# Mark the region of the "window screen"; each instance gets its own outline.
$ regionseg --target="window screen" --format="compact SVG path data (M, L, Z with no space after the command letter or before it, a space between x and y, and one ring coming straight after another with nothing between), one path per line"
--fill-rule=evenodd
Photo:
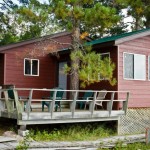
M38 61L36 60L32 60L32 75L37 75L38 73Z
M38 76L39 74L39 60L33 59L27 59L27 57L24 61L24 74L27 75L34 76Z
M129 54L125 53L124 56L124 76L125 78L134 79L134 55L133 54Z
M31 74L31 67L30 60L26 59L25 60L25 74Z
M124 78L129 79L145 80L146 78L146 56L144 55L138 54L134 54L124 53Z

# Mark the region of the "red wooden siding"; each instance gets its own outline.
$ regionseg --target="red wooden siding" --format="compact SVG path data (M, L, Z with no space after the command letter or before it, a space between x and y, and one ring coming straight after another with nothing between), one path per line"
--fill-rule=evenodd
M129 107L150 107L150 81L148 81L148 56L150 56L150 36L145 36L147 37L140 38L126 42L125 42L120 45L119 46L119 69L118 86L118 90L123 91L130 91ZM146 55L146 81L134 80L127 80L123 79L123 52L127 52L131 53L140 54ZM123 95L119 95L120 99L122 96Z
M115 76L117 80L117 71L118 73L117 66L117 48L115 47L109 47L101 48L97 46L96 45L93 49L97 51L97 53L108 53L109 51L111 59L116 65L116 68L114 72L114 78ZM101 90L105 89L109 91L117 91L118 88L117 83L115 86L111 86L109 82L106 80L104 80L98 83L91 84L90 86L86 87L86 89L91 90ZM60 61L62 61L66 60L66 57L68 61L68 65L70 63L69 56L69 54L63 54L65 55L60 55ZM68 75L67 84L68 90L70 87L70 81L71 75ZM114 104L114 109L117 109L118 108L118 104ZM110 94L107 94L106 100L107 98L110 99ZM115 97L117 100L117 93ZM105 106L103 107L106 107L106 105L104 104Z
M48 55L43 56L35 58L35 59L39 59L39 76L25 76L24 73L24 58L22 58L21 57L24 50L28 50L30 51L35 45L35 43L32 44L26 45L25 45L21 47L13 48L9 50L5 51L6 59L5 78L5 83L3 84L11 84L15 85L16 88L53 88L57 86L57 59L52 56ZM71 39L69 35L64 35L66 36L54 38L56 39L55 40L63 42L70 42ZM65 48L69 45L58 45L55 43L53 44L57 45L57 49L60 49ZM41 96L41 93L37 92L33 94L37 96L35 97ZM18 59L16 56L16 52L20 57L21 59Z
M116 47L112 47L98 48L97 47L93 49L95 50L99 53L110 53L110 57L113 63L114 62L116 66L116 68L114 72L114 76L117 80L117 71L118 73L117 68L117 49ZM95 90L100 90L105 89L109 91L116 91L117 89L117 84L113 86L111 85L110 84L107 80L102 80L102 81L96 84L92 84L90 87Z
M115 47L109 47L99 48L97 47L93 49L95 50L99 53L106 53L110 52L110 57L113 63L115 63L116 68L115 68L113 77L117 79L115 80L118 80L117 76L118 72L118 67L117 69L118 63L117 58L118 56L117 47L113 46ZM117 91L118 89L118 83L115 83L117 84L113 86L106 80L104 80L98 83L92 84L89 88L89 89L98 90L102 90L104 89L108 91ZM114 103L113 105L113 109L118 109L118 103ZM110 99L111 98L111 94L109 93L108 94L107 92L106 99ZM115 99L117 99L117 93L115 93ZM105 105L104 107L106 108L106 106L105 103L102 104Z
M0 86L4 84L4 54L0 54Z

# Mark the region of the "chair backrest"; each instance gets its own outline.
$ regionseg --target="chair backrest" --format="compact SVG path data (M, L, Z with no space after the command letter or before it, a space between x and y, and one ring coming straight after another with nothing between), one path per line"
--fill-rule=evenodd
M13 89L9 88L11 89L8 89L8 96L10 99L14 99L14 94Z
M84 93L83 99L85 100L89 97L93 97L93 91L88 91Z
M64 91L57 91L56 96L56 100L61 100L63 97ZM51 91L50 94L50 98L53 99L53 97L54 91ZM52 88L54 89L63 90L62 88Z
M97 99L103 100L103 98L104 100L107 93L107 90L100 90L102 91L98 92Z

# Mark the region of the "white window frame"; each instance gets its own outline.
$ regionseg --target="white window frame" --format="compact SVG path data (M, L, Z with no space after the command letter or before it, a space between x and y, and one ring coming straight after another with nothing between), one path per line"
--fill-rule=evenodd
M139 81L146 81L146 55L143 54L139 54L139 53L130 53L130 52L123 52L123 79L125 79L125 80L139 80ZM125 54L131 54L131 55L134 55L135 58L135 55L142 55L142 56L145 56L145 78L144 79L133 78L133 79L130 78L127 78L125 77L125 70L124 69L125 69L125 61L124 61ZM134 71L134 70L133 71ZM135 72L134 73L135 73Z
M108 53L109 57L109 61L110 59L110 52L105 52L107 53L100 53L100 56L105 55L107 55ZM108 80L108 78L102 78L101 79L100 74L98 74L99 78L99 80Z
M24 76L39 76L39 60L40 59L36 59L24 58ZM31 61L36 60L38 63L38 64L37 68L38 66L37 70L38 68L37 75L33 75L32 72L32 64L31 67L31 71L30 69L31 74L25 74L25 60L30 60Z

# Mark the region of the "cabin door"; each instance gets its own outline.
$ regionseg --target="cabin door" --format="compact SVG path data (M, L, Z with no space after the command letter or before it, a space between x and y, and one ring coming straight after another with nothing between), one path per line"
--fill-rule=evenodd
M59 80L58 85L59 87L64 89L65 91L67 88L67 76L64 72L64 65L68 63L66 62L59 62Z

